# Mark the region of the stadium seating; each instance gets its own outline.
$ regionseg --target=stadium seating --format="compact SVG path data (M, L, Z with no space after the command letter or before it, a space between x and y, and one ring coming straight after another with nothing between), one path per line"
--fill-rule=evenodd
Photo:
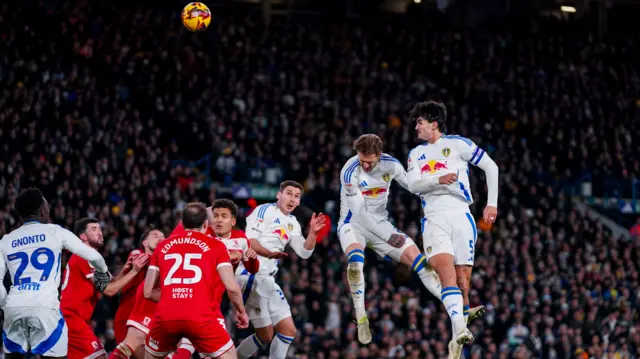
M284 177L306 183L313 211L322 211L338 199L340 167L352 154L351 141L361 133L378 133L387 141L385 151L404 162L409 149L415 145L413 125L405 120L406 111L417 101L436 98L449 107L449 131L471 138L496 160L501 170L500 217L494 229L479 234L471 304L488 306L486 317L471 326L478 339L467 353L470 358L538 357L542 358L640 356L638 244L616 239L595 220L579 215L561 189L588 174L602 179L612 177L625 180L640 175L639 133L637 123L638 57L631 43L621 39L605 43L553 26L554 33L458 32L365 23L353 24L276 18L267 30L255 16L216 14L213 27L203 33L189 34L180 29L174 13L157 9L39 3L37 8L13 4L0 7L0 208L0 233L6 233L18 223L11 211L12 200L22 187L39 186L52 205L52 220L71 229L74 220L89 215L99 218L105 231L104 257L116 272L144 229L152 224L170 231L184 203L196 199L209 202L218 195L207 175L219 181L249 182L263 179L250 171L262 167L279 168ZM290 352L298 358L443 358L450 331L446 312L409 271L371 255L367 258L367 301L375 339L368 347L358 346L340 247L335 236L329 236L306 262L291 254L279 276L290 302L299 333ZM416 197L395 187L390 210L396 226L420 242L418 221L422 214ZM95 326L108 351L114 347L111 320L118 302L102 300L95 311ZM486 199L482 171L474 169L474 213L478 218ZM202 173L175 161L192 161L208 155L212 173ZM336 224L337 208L329 213Z

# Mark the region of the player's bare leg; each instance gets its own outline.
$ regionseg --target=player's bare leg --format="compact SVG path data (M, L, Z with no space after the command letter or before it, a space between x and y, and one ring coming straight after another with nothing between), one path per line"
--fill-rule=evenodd
M426 258L420 252L417 246L414 245L406 248L401 254L400 261L411 268L416 272L427 290L440 300L441 297L441 282L439 277L435 270L426 262ZM475 307L468 311L469 302L468 297L469 285L467 287L466 298L464 289L458 284L463 293L465 300L464 304L466 309L465 311L465 318L469 313L467 322L469 323L476 319L481 317L484 313L484 306ZM471 312L475 315L472 317Z
M430 258L429 262L438 274L442 284L441 299L451 319L453 330L453 338L458 345L467 344L473 341L473 336L467 328L466 321L463 314L464 303L462 293L457 284L457 276L454 264L454 258L451 254L445 253L439 253Z
M474 320L483 316L484 315L485 307L484 306L480 306L469 309L470 307L469 293L470 289L470 283L472 271L472 266L468 265L456 265L457 282L458 286L462 292L463 297L464 301L464 315L468 325L470 323Z
M218 359L235 359L239 358L237 351L234 345L230 349L221 355L215 358ZM212 357L205 357L200 357L203 358L213 358Z
M365 295L364 264L365 256L363 246L358 243L353 243L346 247L345 252L347 256L347 277L350 287L350 291L354 305L355 314L357 323L358 333L358 339L360 343L367 344L371 342L372 336L370 331L368 318L365 306Z
M144 359L145 355L144 345L147 334L134 327L129 326L127 332L125 339L120 343L116 347L109 357L109 359L127 359L133 357L140 359Z
M255 332L252 336L245 338L237 348L238 358L245 359L251 357L254 353L260 349L266 348L271 342L273 338L274 334L274 329L272 325L270 325L260 328L255 328Z
M271 344L270 351L269 359L285 359L288 351L289 347L295 338L296 334L296 328L292 318L290 316L279 321L275 326L275 337Z

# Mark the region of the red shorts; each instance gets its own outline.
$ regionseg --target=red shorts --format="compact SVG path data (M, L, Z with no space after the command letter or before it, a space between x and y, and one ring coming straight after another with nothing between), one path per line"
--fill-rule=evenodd
M147 299L143 297L138 297L135 305L132 311L126 324L128 328L129 327L133 327L139 330L145 334L148 334L152 324L157 305L157 303L151 300Z
M102 355L107 355L102 344L95 335L91 326L83 319L79 317L71 315L64 316L68 329L68 359L91 359L96 358Z
M234 344L226 330L224 319L221 315L219 318L208 321L164 321L154 320L149 335L147 336L145 349L150 354L157 357L166 357L171 351L175 350L178 344L183 337L188 339L192 344L196 351L203 357L210 357L215 358L219 357L232 348Z

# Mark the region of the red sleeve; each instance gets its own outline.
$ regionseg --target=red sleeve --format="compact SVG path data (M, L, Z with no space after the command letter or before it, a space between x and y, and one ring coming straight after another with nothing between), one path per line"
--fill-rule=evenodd
M182 234L185 232L185 229L181 220L176 227L171 233L169 237Z
M245 268L249 273L253 274L257 274L259 270L259 266L260 262L257 258L252 258L254 259L248 259L247 261L243 261L243 264Z
M95 270L89 263L89 262L78 256L74 255L69 262L69 266L77 268L82 277L92 281Z
M217 269L221 266L227 265L231 266L230 259L226 246L221 242L216 240L216 244L214 250L215 248L215 261L216 269Z
M159 262L159 254L161 251L157 248L155 249L149 261L149 269L152 269L159 270L158 264Z

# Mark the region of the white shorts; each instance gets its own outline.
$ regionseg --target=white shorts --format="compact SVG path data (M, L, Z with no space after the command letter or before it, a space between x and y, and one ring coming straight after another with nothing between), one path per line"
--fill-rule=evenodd
M474 261L475 247L477 239L477 231L475 221L472 215L468 212L464 213L447 213L431 216L427 219L422 218L422 229L424 250L427 260L438 254L445 253L454 255L454 265L473 265Z
M238 275L236 278L243 292L243 298L247 313L252 324L256 328L261 328L276 324L287 317L291 317L291 312L290 307L280 287L275 281L274 277L266 275Z
M29 352L36 355L55 357L62 357L67 356L68 346L68 329L64 319L60 311L49 308L41 307L11 307L5 309L4 314L5 318L3 328L3 341L5 353L25 353Z
M412 239L392 225L389 221L385 220L375 224L378 226L377 230L385 233L385 238L381 238L358 223L346 223L340 226L338 230L338 236L342 249L345 253L348 246L355 243L361 244L363 248L368 247L383 257L388 257L399 263L401 255L405 249L415 244ZM400 248L395 248L387 243L392 234L400 234L406 237L405 244Z

